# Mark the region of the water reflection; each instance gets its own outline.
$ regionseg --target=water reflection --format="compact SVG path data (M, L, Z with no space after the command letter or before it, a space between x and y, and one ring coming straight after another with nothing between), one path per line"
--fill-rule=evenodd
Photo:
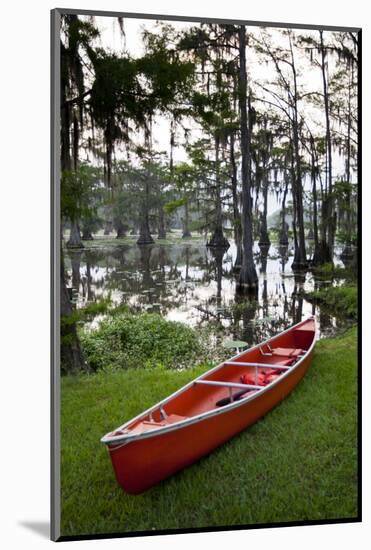
M257 298L237 296L236 291L236 274L233 268L236 257L236 248L232 242L228 250L207 249L205 245L196 242L191 244L132 246L113 246L87 248L82 251L65 251L65 263L74 300L78 308L109 295L114 304L126 304L136 311L157 311L170 320L180 321L199 328L208 326L213 337L218 341L228 338L243 340L251 345L280 331L310 315L316 315L321 335L329 335L344 325L345 321L328 315L317 306L313 305L305 299L304 292L314 290L324 283L314 279L310 273L304 275L292 272L293 249L286 246L255 247L254 253L259 279Z

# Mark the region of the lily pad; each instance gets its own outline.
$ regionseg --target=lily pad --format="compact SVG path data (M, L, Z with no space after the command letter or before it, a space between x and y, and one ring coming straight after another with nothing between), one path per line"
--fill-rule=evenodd
M223 342L223 347L229 349L238 348L236 349L242 348L248 345L248 343L244 341L234 340L225 340L227 341Z

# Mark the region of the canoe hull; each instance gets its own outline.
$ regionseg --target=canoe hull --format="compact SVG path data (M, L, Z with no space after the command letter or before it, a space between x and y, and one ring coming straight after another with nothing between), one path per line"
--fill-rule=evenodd
M195 462L254 423L282 401L295 387L305 374L311 362L313 353L313 348L305 357L298 366L270 388L236 407L228 409L219 409L215 415L202 418L189 425L181 426L171 431L145 438L128 441L123 445L109 446L108 449L117 481L127 493L136 494L143 492L164 479Z

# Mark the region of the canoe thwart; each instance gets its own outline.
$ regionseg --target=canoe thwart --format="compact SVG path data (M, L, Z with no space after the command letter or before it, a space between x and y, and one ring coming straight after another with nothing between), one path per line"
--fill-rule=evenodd
M235 388L261 390L262 388L261 386L248 384L236 383L226 382L222 381L206 380L196 380L195 379L194 384L198 384L213 385L222 387Z
M227 361L223 364L227 365L240 366L246 367L265 368L278 369L283 370L287 370L291 368L291 366L275 364L250 362L231 361Z

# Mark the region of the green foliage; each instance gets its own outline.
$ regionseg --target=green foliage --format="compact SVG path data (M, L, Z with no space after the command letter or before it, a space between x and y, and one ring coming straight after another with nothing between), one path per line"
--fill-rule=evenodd
M164 209L166 213L170 215L178 209L186 204L187 200L186 198L182 198L171 201L170 201L164 205Z
M328 263L313 267L313 272L316 278L325 279L325 280L332 279L343 279L347 281L353 281L357 278L357 274L353 270L339 266L334 266L336 265L329 263Z
M75 15L66 15L61 16L61 83L69 89L69 91L81 94L84 92L84 77L81 52L84 51L90 60L95 57L95 53L91 43L99 36L99 32L92 22L83 21Z
M325 263L327 264L322 264L313 268L313 272L317 277L326 278L333 277L334 275L335 269L334 265L330 263Z
M100 172L97 168L81 163L76 170L67 170L62 173L61 182L61 214L62 218L72 221L80 219L89 219L94 217L96 210L95 201L100 193Z
M97 125L105 131L105 139L107 143L112 143L117 140L128 139L127 128L127 119L135 120L139 124L143 124L145 120L145 114L138 99L144 94L138 78L136 61L127 57L119 57L115 54L99 50L94 64L95 78L92 88L90 102L93 116Z
M343 181L336 181L333 186L333 189L334 197L343 201L344 202L346 201L347 197L353 193L355 188L353 184L349 182Z
M165 44L157 44L156 47L141 58L137 60L136 65L140 72L147 78L150 91L145 100L144 104L149 112L153 112L157 109L164 112L172 106L177 101L187 94L190 89L194 68L192 63L184 63L180 61L174 50L170 51Z
M78 50L78 48L82 46L89 51L91 50L91 44L93 40L99 37L99 32L92 22L84 21L75 16L67 15L62 15L61 20L61 26L62 30L67 36L69 49L74 52Z
M346 230L338 230L336 234L336 240L340 243L346 244L348 245L357 246L358 242L358 237L356 229L358 228L354 227L350 231Z
M137 315L129 313L123 313L114 317L110 316L102 321L97 329L93 331L84 330L81 334L81 343L88 362L94 370L99 369L126 369L132 367L153 367L160 364L167 368L177 368L188 366L198 361L198 356L202 351L202 346L195 331L183 324L166 320L158 314L146 313Z
M330 287L326 288L306 294L306 298L316 303L320 304L334 314L340 316L349 318L356 321L358 314L358 309L357 286L341 286L339 287Z
M112 304L110 297L104 298L96 302L89 304L83 308L76 309L70 314L65 316L61 316L61 326L64 327L71 326L77 323L85 323L93 320L95 316L105 314L110 311L110 307Z

